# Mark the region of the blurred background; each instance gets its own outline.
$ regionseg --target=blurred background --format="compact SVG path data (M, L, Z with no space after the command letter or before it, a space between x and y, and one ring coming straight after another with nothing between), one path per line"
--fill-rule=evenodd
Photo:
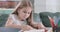
M48 17L49 15L53 17L55 16L59 16L58 18L59 18L59 21L58 23L60 28L60 0L30 0L32 3L33 4L33 17L35 22L36 21L38 23L42 22L46 27L51 27L51 25L48 19ZM8 18L9 14L12 13L13 10L14 10L14 9L18 4L21 0L0 0L0 27L4 27L5 24L7 20L7 18ZM41 13L41 12L48 12L48 13ZM53 13L49 13L49 12L53 12ZM40 16L43 16L43 17L40 17ZM56 14L55 12L57 12ZM59 13L58 12L59 12ZM40 14L39 14L40 13ZM47 21L47 22L46 22Z
M34 0L34 4L35 10L34 8L35 13L46 12L51 12L55 13L56 12L60 12L60 0Z
M10 14L18 4L21 0L0 0L0 13L5 14L3 13L7 14ZM30 0L32 3L34 8L34 0Z
M9 15L13 12L16 7L21 0L0 0L0 27L4 27ZM34 11L34 0L29 0L31 1L33 6L32 5L33 9L33 13Z
M51 12L55 13L56 12L60 12L60 0L31 0L32 3L34 8L34 13L47 12ZM16 7L20 0L0 0L0 8L2 8L7 9L5 8L9 9L8 8L11 10ZM0 13L1 13L1 12L0 11Z

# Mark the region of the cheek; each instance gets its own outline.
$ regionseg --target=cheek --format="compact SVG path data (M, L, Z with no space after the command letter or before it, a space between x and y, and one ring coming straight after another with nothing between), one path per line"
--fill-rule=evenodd
M23 16L24 14L23 13L19 13L19 16Z
M22 11L18 11L18 15L23 15Z
M29 13L28 18L30 15Z
M27 19L30 15L29 13L27 16Z
M22 12L20 12L19 15L19 17L24 17L25 14Z

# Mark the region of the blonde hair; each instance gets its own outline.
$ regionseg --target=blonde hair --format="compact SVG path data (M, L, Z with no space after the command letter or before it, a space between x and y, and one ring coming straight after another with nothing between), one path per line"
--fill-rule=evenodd
M32 9L32 3L28 0L23 0L20 2L19 3L12 14L14 14L18 15L18 14L17 10L20 9L24 8L25 7L31 7ZM28 24L30 25L30 24L32 20L32 11L30 15L27 19L26 19Z
M18 9L21 9L25 7L31 7L32 9L32 5L30 1L28 0L23 0L18 3L20 4L18 4L13 12L15 14L16 14Z

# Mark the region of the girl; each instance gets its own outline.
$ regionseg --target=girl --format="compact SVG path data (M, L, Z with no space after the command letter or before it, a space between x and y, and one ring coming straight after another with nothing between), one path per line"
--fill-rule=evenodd
M12 14L9 15L11 16L9 16L5 26L7 27L11 27L20 29L25 31L26 30L38 29L42 28L46 29L45 28L40 22L40 24L36 24L33 20L32 13L32 5L30 1L28 0L22 0L22 2L20 2Z

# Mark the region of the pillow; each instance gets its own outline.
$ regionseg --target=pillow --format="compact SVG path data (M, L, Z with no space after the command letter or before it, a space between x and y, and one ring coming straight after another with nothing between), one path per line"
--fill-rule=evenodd
M33 13L33 20L38 23L42 22L41 21L39 15L39 13Z
M39 13L41 19L43 24L45 25L43 26L50 27L51 27L50 21L48 17L49 16L54 19L54 16L58 18L60 17L60 12L53 13L51 12L43 12ZM57 22L56 20L55 24Z
M1 14L0 17L0 27L3 27L5 24L7 20L8 16L8 14Z

